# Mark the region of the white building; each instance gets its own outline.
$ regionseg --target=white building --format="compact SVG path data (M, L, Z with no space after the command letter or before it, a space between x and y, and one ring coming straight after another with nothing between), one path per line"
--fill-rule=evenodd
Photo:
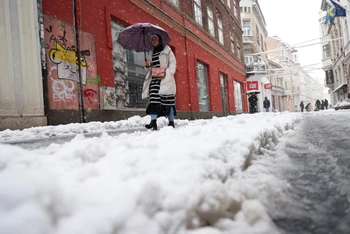
M281 111L297 111L300 101L300 87L300 76L299 74L300 68L298 52L287 43L282 40L279 37L276 36L272 37L267 37L266 41L267 45L268 53L269 58L278 63L283 67L279 69L269 69L268 74L279 79L275 83L279 83L281 88L283 89L283 93L278 94L274 91L274 98L282 104Z
M40 44L38 24L37 1L31 0L0 0L0 43L2 46L0 48L0 83L5 85L0 85L0 131L8 128L13 129L21 129L27 127L46 125L46 118L44 114L41 67L40 62Z
M328 5L326 0L322 0L321 7L322 12L320 12L319 17L320 30L323 56L322 61L323 65L323 69L326 73L325 86L328 87L332 105L336 104L337 102L346 99L349 92L349 82L350 60L350 48L349 27L348 23L350 19L349 11L346 17L336 17L334 20L334 25L325 24L326 16ZM338 3L349 10L350 1L343 0Z
M276 61L273 57L269 57L268 72L268 79L270 80L272 84L271 95L271 107L273 111L284 111L286 110L285 105L284 98L283 98L285 90L284 88L283 75L284 68L282 64L281 65L277 59Z
M245 60L247 77L247 82L255 81L258 82L258 89L260 93L257 96L259 100L258 103L258 111L263 112L263 101L265 97L271 98L271 90L264 88L264 84L271 83L267 78L267 71L268 59L266 53L262 53L267 50L266 43L266 39L268 32L267 33L266 23L261 9L258 0L241 0L240 3L241 20L243 33L243 51Z

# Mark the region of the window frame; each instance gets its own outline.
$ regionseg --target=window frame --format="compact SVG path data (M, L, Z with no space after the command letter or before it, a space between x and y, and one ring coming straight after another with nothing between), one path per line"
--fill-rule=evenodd
M171 3L177 7L179 6L179 0L166 0Z
M239 82L235 80L233 80L234 90L234 100L235 112L240 111L244 112L243 111L243 96L242 87L243 87L242 83ZM237 102L240 102L238 103L240 107L239 109L237 103Z
M242 25L243 31L243 36L252 36L251 25L251 20L249 19L243 19ZM248 25L244 24L246 23L250 24Z
M330 49L330 45L328 44L327 44L323 46L323 59L326 59L331 57Z
M194 5L194 13L195 21L201 26L203 26L203 14L201 4L201 0L195 0L193 1Z
M210 103L209 76L209 69L208 65L198 60L196 62L196 76L198 95L198 99L199 111L202 112L210 111L211 110ZM203 73L204 77L200 77L201 74L199 70L199 66L202 66L203 68ZM201 105L201 100L204 100L205 103ZM204 95L206 94L206 97L202 97L202 93ZM203 93L201 91L203 90L200 88L204 88L204 92Z
M231 51L233 54L237 54L234 52L236 51L235 44L235 38L234 34L235 36L234 31L233 29L230 33L230 40L231 44L230 42L231 47Z
M212 10L208 5L207 7L208 23L208 30L210 34L214 37L215 37L215 29L214 18L214 14ZM212 29L211 27L212 25Z
M218 36L219 42L223 45L224 45L224 41L223 24L221 19L220 18L220 17L217 18L218 30Z

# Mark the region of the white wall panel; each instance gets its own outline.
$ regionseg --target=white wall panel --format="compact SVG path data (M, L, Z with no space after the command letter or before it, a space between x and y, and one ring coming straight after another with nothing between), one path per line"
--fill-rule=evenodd
M14 83L13 64L12 49L10 17L9 4L9 0L0 0L0 62L0 116L9 115L18 115L18 114L15 108L15 94Z
M22 58L22 65L23 99L25 104L23 112L23 115L43 115L43 97L42 82L40 64L40 44L38 24L36 0L17 0L18 4L20 37Z

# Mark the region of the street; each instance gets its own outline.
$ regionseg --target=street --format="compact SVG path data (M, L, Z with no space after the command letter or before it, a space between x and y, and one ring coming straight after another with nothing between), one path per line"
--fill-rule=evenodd
M316 114L305 113L302 122L296 126L295 130L280 147L285 147L285 152L291 160L292 166L284 169L281 173L282 177L288 181L291 186L289 190L289 199L285 200L276 201L275 208L280 209L279 214L272 212L273 218L278 227L286 231L286 233L311 233L324 234L333 233L337 234L346 233L350 233L350 208L349 204L350 200L350 141L349 112L320 112Z
M144 131L141 125L148 121L135 118L126 121L125 126L134 126L129 129L117 130L118 122L108 124L110 131L103 123L51 126L3 133L0 137L9 144L0 145L0 206L5 207L0 216L0 232L5 233L52 233L85 233L89 230L97 234L103 229L112 234L116 229L122 233L168 233L205 234L211 231L222 234L235 233L341 234L348 234L350 230L350 122L348 118L350 111L329 111L299 113L268 113L246 114L208 120L177 120L177 128L165 127L163 118L158 121L164 126L157 131ZM49 130L54 137L42 138ZM98 129L104 129L105 133L93 132ZM86 132L75 136L73 132ZM53 225L51 218L58 223ZM139 222L143 224L134 226Z

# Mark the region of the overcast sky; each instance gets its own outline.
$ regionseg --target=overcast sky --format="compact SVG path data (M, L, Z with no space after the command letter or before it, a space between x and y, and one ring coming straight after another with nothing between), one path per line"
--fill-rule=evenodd
M279 37L290 45L315 39L320 37L319 25L318 20L322 0L258 0L266 21L268 33L269 36L277 36ZM322 51L320 44L298 49L300 62L303 65L308 65L321 62ZM310 74L313 77L325 76L321 69L319 72ZM311 43L315 43L318 41L308 42Z

